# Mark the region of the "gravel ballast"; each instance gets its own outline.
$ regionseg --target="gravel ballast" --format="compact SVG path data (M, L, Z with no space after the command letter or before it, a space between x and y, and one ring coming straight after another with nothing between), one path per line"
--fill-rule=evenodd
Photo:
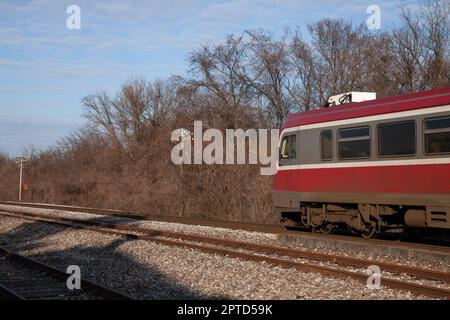
M355 280L325 277L317 273L306 273L291 269L285 269L239 259L204 253L177 247L172 247L148 241L127 239L123 237L102 234L92 231L70 229L11 217L0 216L0 243L6 243L8 248L63 269L72 264L79 265L85 277L128 294L139 299L173 299L188 298L213 299L218 298L241 299L424 299L404 291L383 288L374 290ZM276 241L273 235L267 234L217 228L192 226L197 232L202 229L208 236L223 237L232 237L236 240L263 242ZM175 231L179 231L190 226L157 222L138 222L140 226ZM75 214L53 210L27 209L31 212L56 214L74 218ZM76 218L83 216L88 219L99 218L89 214L79 213Z
M215 237L220 239L224 239L270 245L292 248L300 250L316 251L324 253L360 258L361 259L401 264L402 265L446 272L450 272L450 265L440 261L433 261L389 254L382 254L365 250L336 248L332 249L325 247L318 247L309 243L302 243L301 241L290 243L280 240L276 234L214 227L155 221L143 221L131 219L78 212L72 212L59 210L30 208L7 205L0 205L0 209L10 209L28 213L48 214L54 216L67 218L98 221L105 222L118 222L133 226L164 231L178 232L188 234Z

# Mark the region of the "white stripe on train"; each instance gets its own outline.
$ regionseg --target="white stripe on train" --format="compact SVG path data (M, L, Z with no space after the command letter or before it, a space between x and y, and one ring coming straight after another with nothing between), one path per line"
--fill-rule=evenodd
M298 165L294 165L278 166L278 170L282 171L287 170L310 169L342 168L374 167L389 166L399 166L422 165L431 165L446 164L450 164L450 157L443 158L414 159L385 160L373 161L361 161L349 162L327 163L312 164Z

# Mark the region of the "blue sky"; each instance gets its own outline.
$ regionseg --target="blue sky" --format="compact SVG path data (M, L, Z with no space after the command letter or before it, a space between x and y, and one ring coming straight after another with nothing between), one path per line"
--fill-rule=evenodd
M164 0L130 1L118 0L102 1L60 0L8 1L0 0L0 151L13 155L30 145L43 149L53 145L55 141L83 125L81 98L100 89L114 93L126 79L135 76L142 76L148 79L165 78L175 74L183 74L188 70L187 55L202 44L220 41L229 33L238 34L247 29L261 28L280 33L287 27L298 28L306 35L306 25L325 17L342 17L357 23L363 23L367 18L366 8L373 3L381 8L382 30L390 29L397 21L398 11L397 2L386 0L350 0L344 1L322 0L307 1L295 0L223 0L217 1L195 0ZM81 30L70 30L66 28L66 8L73 4L81 7Z

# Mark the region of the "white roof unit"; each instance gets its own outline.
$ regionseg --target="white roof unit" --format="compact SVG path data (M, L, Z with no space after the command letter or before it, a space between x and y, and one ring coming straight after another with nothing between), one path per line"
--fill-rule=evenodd
M329 106L335 106L350 103L360 102L377 99L376 98L376 93L374 92L348 92L329 97L328 102Z

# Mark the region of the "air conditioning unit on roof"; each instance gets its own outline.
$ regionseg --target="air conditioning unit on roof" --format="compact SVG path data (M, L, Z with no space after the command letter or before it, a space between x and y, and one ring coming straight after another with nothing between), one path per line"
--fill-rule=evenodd
M329 97L328 102L329 106L334 106L341 105L349 103L363 102L364 101L372 100L376 99L376 93L374 92L348 92Z

